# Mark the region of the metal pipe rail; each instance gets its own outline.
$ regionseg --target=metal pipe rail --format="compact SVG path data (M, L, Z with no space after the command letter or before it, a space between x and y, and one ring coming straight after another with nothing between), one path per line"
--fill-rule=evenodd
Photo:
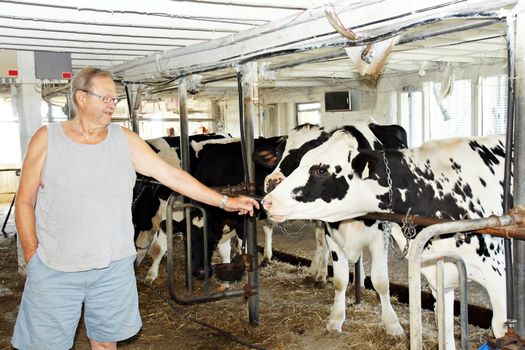
M19 176L20 174L21 169L19 168L2 168L1 170L0 168L0 172L13 171L17 172L16 173L16 176Z
M178 204L173 202L177 199L177 194L172 194L168 199L166 211L166 224L167 246L167 259L168 281L168 287L171 298L177 303L183 305L191 305L198 304L230 298L245 296L245 290L231 290L217 293L209 294L208 266L207 225L207 218L205 210L200 206L192 204ZM202 211L203 215L204 254L205 284L205 295L189 298L185 298L178 296L176 292L173 273L174 268L173 259L173 212L174 208L182 210L192 208L196 208ZM187 261L187 268L190 278L190 290L191 288L191 255L186 255ZM187 241L189 242L192 234L188 231Z
M411 244L408 252L409 288L410 326L410 349L417 350L423 348L422 335L421 308L421 267L420 262L423 249L427 242L429 240L435 236L443 234L459 232L480 230L492 227L501 227L515 224L520 218L513 215L505 215L503 216L492 216L488 218L484 218L471 220L465 220L446 222L432 225L423 229L414 239Z
M475 233L484 234L488 234L504 238L513 238L525 240L525 226L523 225L525 221L525 208L513 208L507 213L515 220L507 225L497 225L497 227L507 226L503 228L488 227L479 229L467 230ZM370 213L355 219L363 219L387 221L402 223L404 219L418 226L427 226L444 223L457 222L453 220L439 219L433 217L429 217L416 215L411 215L388 213ZM498 216L490 216L494 218Z

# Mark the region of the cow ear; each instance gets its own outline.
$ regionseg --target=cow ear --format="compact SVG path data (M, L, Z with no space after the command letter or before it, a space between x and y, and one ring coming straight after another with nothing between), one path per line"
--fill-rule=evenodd
M406 148L408 147L408 143L406 130L402 127L398 125L380 125L372 123L368 125L372 132L376 137L382 144L384 149L393 149Z
M272 169L276 167L279 160L277 152L275 147L267 146L261 146L254 151L253 158L254 162L266 168L270 168Z
M376 153L366 152L360 152L357 156L352 159L351 165L353 170L361 179L368 178L375 172L378 162L378 158Z

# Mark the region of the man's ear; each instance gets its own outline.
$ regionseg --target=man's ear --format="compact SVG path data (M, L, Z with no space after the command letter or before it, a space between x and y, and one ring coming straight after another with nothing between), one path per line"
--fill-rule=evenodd
M362 150L356 157L355 156L351 162L352 168L356 175L362 179L369 178L375 171L377 167L378 163L378 157L377 153L367 152Z
M83 91L79 90L77 90L74 97L78 105L79 105L83 104L85 99L86 95Z

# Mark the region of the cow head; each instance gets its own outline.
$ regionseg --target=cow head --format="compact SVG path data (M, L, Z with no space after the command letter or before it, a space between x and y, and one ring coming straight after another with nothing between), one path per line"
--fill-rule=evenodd
M277 148L278 154L279 162L273 172L266 177L264 183L264 190L266 194L271 191L298 166L301 159L305 153L312 149L317 147L327 140L328 134L320 126L306 123L296 127L291 131L287 137L282 139Z
M363 138L356 137L355 128L344 128L334 131L325 143L311 150L303 156L297 168L269 194L264 198L264 206L273 221L283 221L289 219L314 219L326 221L337 221L363 215L369 212L379 210L381 200L388 192L388 186L379 180L378 172L384 171L384 165L380 156L381 152L372 151L370 143Z

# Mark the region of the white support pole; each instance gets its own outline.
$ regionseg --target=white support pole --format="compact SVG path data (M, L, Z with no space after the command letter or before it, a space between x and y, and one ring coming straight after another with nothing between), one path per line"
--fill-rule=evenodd
M35 63L34 52L21 52L17 53L18 57L19 77L19 82L16 86L16 105L19 124L21 152L22 157L25 155L30 139L42 124L41 109L41 92L37 91L39 88L35 73Z

